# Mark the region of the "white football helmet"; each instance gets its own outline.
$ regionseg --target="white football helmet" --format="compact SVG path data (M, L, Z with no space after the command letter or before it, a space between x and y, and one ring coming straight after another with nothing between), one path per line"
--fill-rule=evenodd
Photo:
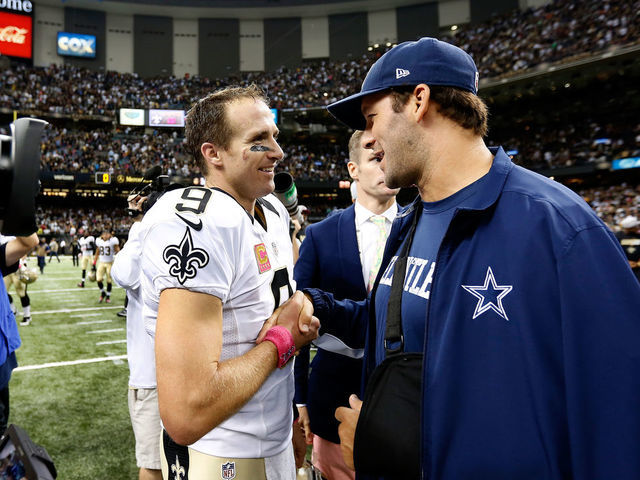
M91 282L95 282L96 280L96 271L93 271L93 270L89 272L88 276L88 280Z

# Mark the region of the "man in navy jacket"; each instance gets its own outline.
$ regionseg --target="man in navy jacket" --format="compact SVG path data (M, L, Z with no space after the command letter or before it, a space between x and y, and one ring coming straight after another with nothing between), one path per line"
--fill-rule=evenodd
M386 153L382 164L387 185L394 187L416 184L421 196L394 222L378 277L368 302L336 301L332 295L318 290L307 290L322 326L321 333L332 333L355 344L366 341L365 374L367 378L386 355L383 347L388 297L396 259L415 214L420 215L408 255L401 312L405 351L423 352L421 422L421 477L427 479L555 480L640 479L640 288L615 237L581 198L557 183L513 164L501 148L487 148L482 140L487 128L487 109L477 95L477 70L471 57L458 48L428 37L392 48L372 66L359 93L329 106L329 112L353 128L365 129L363 142ZM349 408L339 408L341 445L348 464L359 444L356 428L361 402L352 396ZM368 326L365 340L361 326Z
M333 293L335 298L361 300L367 297L369 278L375 279L381 258L375 259L379 247L380 255L398 209L395 199L398 189L388 189L384 182L384 172L380 169L381 155L361 146L362 131L356 131L350 139L348 169L356 185L356 203L320 222L307 227L305 239L301 246L299 258L294 267L294 275L298 288L315 287ZM344 463L339 447L338 424L334 415L336 408L348 405L349 394L360 389L362 366L362 350L356 351L345 345L323 348L323 338L316 341L319 346L309 371L309 347L304 347L296 359L294 368L295 380L295 400L308 443L313 442L313 463L329 480L350 479L355 475Z

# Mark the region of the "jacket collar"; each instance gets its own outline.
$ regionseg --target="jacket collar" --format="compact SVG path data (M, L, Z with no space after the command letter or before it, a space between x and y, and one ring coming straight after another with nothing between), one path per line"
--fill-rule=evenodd
M514 166L509 157L504 151L502 147L490 147L489 149L494 156L492 165L484 180L485 184L482 187L471 199L471 205L463 209L467 210L485 210L496 203L502 191L508 175Z

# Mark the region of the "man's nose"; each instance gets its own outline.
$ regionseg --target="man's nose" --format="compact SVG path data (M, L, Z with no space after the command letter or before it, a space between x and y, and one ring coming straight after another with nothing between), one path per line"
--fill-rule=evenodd
M274 140L274 148L269 152L269 156L278 160L282 160L284 156L284 153L278 142Z
M370 149L373 150L375 146L376 141L372 134L370 129L368 129L363 132L363 134L361 138L361 144L362 148L366 149Z

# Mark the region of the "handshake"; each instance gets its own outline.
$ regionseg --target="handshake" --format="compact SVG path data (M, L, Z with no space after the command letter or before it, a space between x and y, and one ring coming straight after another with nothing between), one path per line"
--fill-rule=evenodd
M302 347L310 343L317 338L320 326L319 319L313 315L313 305L307 296L300 291L296 291L292 297L274 311L270 318L266 321L257 338L256 345L266 340L271 341L277 346L280 360L278 366L282 368L292 356ZM282 339L272 338L274 329L282 332L277 335ZM282 337L286 335L285 328L289 333L290 337Z

